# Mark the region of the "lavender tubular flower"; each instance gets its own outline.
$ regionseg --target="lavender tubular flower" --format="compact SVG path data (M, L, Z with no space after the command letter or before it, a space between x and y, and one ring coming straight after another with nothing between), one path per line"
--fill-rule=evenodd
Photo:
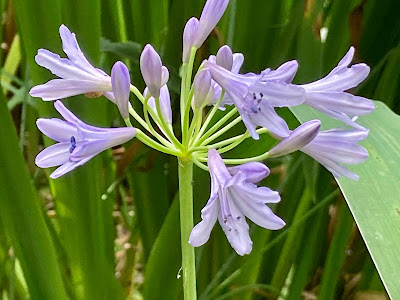
M218 51L216 57L216 64L230 71L231 69L232 71L233 63L233 55L232 51L229 46L225 45L226 46L222 46Z
M76 95L90 93L99 96L104 92L108 92L112 91L111 78L101 70L95 68L89 63L80 49L76 39L75 34L71 33L65 25L61 25L59 29L64 51L68 58L60 58L60 56L44 49L39 49L35 59L39 65L48 69L55 75L61 78L51 80L45 84L33 87L30 91L30 95L34 97L40 97L46 101L60 99Z
M256 127L260 126L264 127L280 137L287 137L290 133L286 122L275 112L274 107L294 106L304 103L304 89L296 86L277 81L264 81L265 75L269 73L269 68L260 74L247 74L245 75L235 74L211 62L207 62L203 65L209 69L213 78L227 93L238 110L247 129L254 139L258 139L259 137L256 131Z
M168 89L167 85L164 85L160 90L160 95L159 99L160 103L160 107L162 115L167 124L172 124L172 110L171 106L169 89ZM151 109L155 112L157 112L157 109L154 97L150 97L148 101L148 104ZM144 92L145 97L148 93L148 89L146 88Z
M320 111L357 129L366 130L366 129L352 120L350 116L359 116L369 114L374 108L373 102L363 97L351 95L345 91L354 87L360 83L368 76L370 69L366 64L361 63L348 67L354 55L354 49L352 46L347 53L335 68L325 77L312 83L301 85L306 91L306 97L305 104L311 106Z
M299 126L293 131L292 131L288 137L284 139L277 145L268 152L270 157L277 157L285 155L291 153L300 149L311 142L317 135L319 131L321 123L319 120L312 120Z
M194 80L193 91L193 95L192 106L197 109L200 109L206 105L210 102L214 95L214 90L212 86L212 82L211 75L208 69L205 68L199 71L196 75Z
M257 187L253 182L268 175L269 171L259 163L246 164L241 167L227 169L216 149L210 149L208 158L211 180L211 194L206 206L202 209L202 221L195 226L192 231L189 238L189 243L195 247L203 245L209 239L211 231L217 219L226 235L229 242L234 250L240 255L250 254L252 247L252 242L249 235L249 227L245 219L245 216L258 225L271 230L276 230L280 229L285 225L284 221L275 215L265 203L276 203L280 201L280 197L278 193L265 187Z
M191 49L192 48L198 27L199 21L197 18L193 17L189 19L185 26L183 34L183 54L182 59L183 63L187 63L189 60Z
M319 132L317 136L307 145L300 149L303 152L316 160L320 163L337 178L345 176L356 181L360 177L340 164L359 164L365 161L368 157L368 153L366 149L356 143L365 139L368 135L368 131L362 130L345 130L338 128Z
M230 71L234 74L238 74L242 65L244 61L244 57L243 54L239 53L234 53L232 57L232 65L231 69L227 69ZM216 104L216 103L220 97L222 92L222 87L218 84L213 80L212 79L212 83L214 90L214 94L213 98L210 103L211 104ZM219 107L221 110L225 110L225 105L233 105L233 103L231 99L228 94L225 93ZM211 55L208 60L211 63L216 64L217 60L215 55ZM225 50L221 53L225 53L225 55L229 51ZM223 47L230 47L226 46L220 47L220 51ZM230 52L232 52L230 49Z
M220 20L225 11L228 4L230 0L207 0L207 1L204 7L199 21L197 31L196 29L196 34L193 40L193 47L199 48L204 42Z
M168 71L166 67L162 66L161 58L151 45L147 44L144 49L141 55L140 60L140 67L143 78L146 84L151 95L156 98L160 98L160 91L161 87L165 85L168 80L169 76Z
M71 171L77 167L85 163L101 152L107 149L126 142L131 139L136 135L136 129L131 127L117 128L101 128L88 125L83 122L70 112L60 101L56 101L54 105L57 111L63 116L66 121L54 118L52 119L37 119L37 125L39 130L50 138L58 142L58 143L48 147L38 154L35 161L37 166L44 168L59 166L50 176L53 180Z
M130 80L129 71L127 67L122 62L118 61L114 65L112 69L111 76L111 80L114 92L115 100L116 105L117 105L123 119L129 118L129 106L130 84Z

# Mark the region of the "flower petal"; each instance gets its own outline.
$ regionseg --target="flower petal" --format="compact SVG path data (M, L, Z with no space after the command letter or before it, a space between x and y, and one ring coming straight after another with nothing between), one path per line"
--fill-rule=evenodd
M60 36L62 40L63 50L67 55L70 61L77 66L83 70L95 76L99 76L100 73L90 64L80 49L76 39L75 34L70 31L65 25L61 25L59 29Z
M370 100L366 98L358 96L343 92L306 92L306 104L315 107L322 107L328 110L339 112L350 115L358 116L365 115L371 113L374 109L374 103Z
M314 140L314 141L304 147L303 147L302 151L306 153L306 151L311 151L321 156L326 157L332 160L340 163L351 164L358 164L364 162L368 158L368 154L367 150L363 147L357 144L350 142L338 141L330 141L318 142L318 140Z
M245 217L236 206L236 204L231 200L229 204L232 213L234 225L229 222L225 222L222 214L218 214L218 219L219 223L225 234L229 242L232 247L238 254L242 256L251 252L252 248L252 242L249 235L249 227L246 221Z
M280 198L278 193L267 188L263 189L251 184L247 184L242 186L234 186L229 191L230 196L242 213L254 223L266 229L275 230L281 229L286 224L283 220L274 214L270 208L264 204L267 198L271 199L275 202L279 202Z
M254 183L256 183L260 181L269 175L270 171L268 167L265 165L261 163L257 162L251 162L240 165L227 168L229 172L232 176L235 175L240 172L244 174L246 183L247 182Z
M270 106L275 107L287 107L296 106L304 103L305 99L305 93L304 89L298 86L284 83L276 82L266 82L258 81L251 86L248 93L255 93L257 97L259 93L262 94L261 99L267 102Z
M340 178L341 176L345 176L353 180L358 180L359 176L356 174L352 172L347 168L338 164L338 163L326 157L319 155L316 153L308 151L303 149L302 151L319 162L322 165L329 171L337 178Z
M325 77L321 79L311 83L300 85L302 87L307 91L343 91L347 90L356 86L360 83L369 75L370 69L366 64L361 63L354 65L349 68L341 68L337 69L330 73Z
M57 143L46 148L42 151L36 156L35 163L38 167L42 168L46 168L50 167L57 166L67 163L69 160L70 153L69 151L71 144L69 143Z
M76 162L70 161L67 162L55 170L50 176L50 178L54 179L58 178L63 175L71 171L77 167L82 165L94 157L94 155L92 156L86 157L86 158Z
M44 134L50 138L58 142L64 142L69 143L72 136L74 136L77 140L79 139L78 132L76 126L72 124L62 120L54 118L50 119L46 119L40 118L36 122L38 129Z
M276 112L273 107L269 105L264 101L262 101L259 106L259 110L257 112L249 111L248 115L252 123L265 128L272 132L272 133L281 137L285 137L289 136L290 131L286 123Z
M192 246L197 247L202 245L206 243L210 236L212 230L218 217L219 208L218 205L218 199L215 199L207 204L202 210L202 214L201 215L202 221L200 222L193 228L189 237L189 242Z
M100 82L83 80L73 79L53 79L44 84L33 87L29 92L32 97L41 97L43 100L48 101L66 98L72 96L93 92L98 92L111 91L111 82Z
M283 64L275 70L268 72L265 76L264 75L262 80L265 81L274 81L278 82L291 83L296 74L298 68L298 64L296 60L292 60L287 62Z
M39 49L37 55L35 56L35 60L37 64L51 71L55 75L62 78L67 79L74 79L91 80L95 81L97 78L84 70L74 65L69 59L65 58L60 58L60 56L45 49Z
M308 144L316 137L319 132L320 127L321 123L320 120L311 120L297 127L288 137L284 139L269 151L269 157L277 157L285 155L293 152L298 150Z

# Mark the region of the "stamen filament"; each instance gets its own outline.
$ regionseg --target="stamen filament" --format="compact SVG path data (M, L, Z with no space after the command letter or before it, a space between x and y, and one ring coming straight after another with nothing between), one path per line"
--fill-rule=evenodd
M230 129L235 126L242 120L241 116L239 116L227 125L209 137L204 140L204 141L200 144L205 145L209 143L226 132ZM207 136L208 132L207 132L205 136ZM211 129L213 129L212 127Z
M190 143L190 145L195 145L202 136L208 125L217 111L221 103L224 96L224 91L222 91L220 96L216 103L207 116L205 121L196 137L193 142Z

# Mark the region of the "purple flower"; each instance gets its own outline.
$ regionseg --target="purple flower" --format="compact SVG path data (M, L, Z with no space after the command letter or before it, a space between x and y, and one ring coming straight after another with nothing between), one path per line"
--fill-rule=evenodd
M225 45L226 46L223 46L218 50L215 61L217 65L221 66L230 71L232 70L233 64L233 55L232 51L229 46Z
M160 103L160 107L162 115L167 124L172 124L172 110L170 100L170 94L167 85L164 85L160 90L160 95L159 99ZM148 105L154 112L158 112L157 111L156 105L154 97L150 97L148 101ZM147 96L148 92L148 88L146 88L144 92L144 96Z
M292 131L288 137L284 139L268 152L270 157L277 157L285 155L296 151L310 143L317 135L319 131L321 123L320 120L311 120L299 126L293 131Z
M286 123L275 111L274 107L294 106L304 103L304 89L276 79L281 77L286 79L292 76L293 68L287 68L289 75L281 76L287 72L279 69L273 73L273 80L268 80L267 74L271 72L268 68L259 74L254 74L250 73L245 75L235 74L217 65L206 61L203 65L209 69L213 78L226 92L238 110L247 129L254 139L258 139L259 137L256 131L256 127L260 126L264 127L276 135L283 137L287 137L290 132Z
M369 114L374 108L373 102L363 97L353 95L345 91L357 86L360 83L368 76L370 69L366 64L361 63L348 67L353 58L355 48L351 47L347 53L338 64L328 75L321 79L311 83L300 85L306 92L306 97L305 104L311 106L320 111L357 129L367 130L352 120L350 116L357 116Z
M244 57L242 53L234 53L232 56L232 65L231 69L227 69L230 71L234 74L238 74L242 65L244 61ZM211 104L215 105L219 98L222 92L222 89L220 85L213 80L212 79L212 84L214 88L214 96L210 103ZM233 105L233 103L231 99L227 93L225 93L219 107L221 110L225 110L225 105ZM222 46L218 52L222 54L227 55L228 52L232 52L229 47L227 46ZM215 55L211 55L208 60L210 63L217 64L217 60ZM226 49L222 51L220 50L225 47L229 48L229 50ZM219 59L220 63L222 59L223 58Z
M227 168L218 153L215 149L210 149L208 155L208 165L210 170L211 182L211 195L206 205L202 210L202 221L197 224L193 229L189 238L189 243L196 247L203 245L209 238L213 227L217 219L226 235L229 242L234 250L240 255L250 254L252 247L252 242L249 235L249 228L245 216L258 225L271 230L281 229L285 224L283 220L276 216L269 207L264 204L269 203L276 203L280 201L280 197L278 193L265 187L257 187L254 183L265 177L269 174L268 168L259 163L255 163L245 164L240 167Z
M200 109L206 105L210 102L214 95L214 90L212 84L211 74L207 68L204 68L197 73L194 79L193 90L193 95L192 106L195 108Z
M140 67L143 78L146 84L151 95L156 98L160 97L160 90L167 82L169 78L169 73L166 67L162 66L161 58L151 45L147 44L144 49L141 55L140 60Z
M50 176L52 178L57 178L63 175L88 161L96 155L107 149L126 142L134 137L136 133L136 129L131 127L117 128L101 128L88 125L83 122L70 112L60 101L56 101L54 105L57 111L64 117L65 121L56 118L48 119L37 119L37 125L39 130L50 138L58 142L58 143L48 147L38 154L35 161L37 166L44 168L59 166Z
M360 177L340 164L359 164L365 161L368 157L368 153L366 149L356 143L365 139L369 131L352 129L353 130L343 130L342 128L333 129L319 132L317 136L307 145L300 149L303 152L316 160L320 163L337 178L345 176L356 181Z
M60 56L45 49L39 49L38 53L35 57L36 62L41 66L48 69L55 75L61 78L51 80L45 84L33 87L30 91L30 95L34 97L41 97L44 101L60 99L81 94L87 94L90 96L100 96L104 92L110 92L113 90L110 77L103 71L92 66L85 57L80 49L76 39L75 34L71 33L65 25L61 25L59 30L62 41L63 49L68 58L60 58Z
M189 19L185 26L183 36L183 52L182 61L186 64L189 60L191 49L193 45L194 39L196 38L196 34L198 27L199 21L197 18L193 17Z
M114 92L115 99L114 103L117 105L123 119L129 118L129 106L130 84L130 80L129 71L125 64L119 61L114 64L112 69L111 76L111 80Z
M207 0L207 1L204 7L199 21L197 31L196 29L196 34L193 40L193 47L199 48L204 42L220 20L225 11L228 4L230 0Z

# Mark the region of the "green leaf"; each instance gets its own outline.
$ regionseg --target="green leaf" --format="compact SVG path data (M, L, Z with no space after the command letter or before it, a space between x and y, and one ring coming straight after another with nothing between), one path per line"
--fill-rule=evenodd
M370 130L370 134L363 144L369 153L369 159L364 163L350 168L360 176L359 181L353 181L347 178L339 179L338 183L347 202L388 293L394 299L400 297L400 287L397 282L400 277L400 259L397 253L400 248L400 239L396 238L400 229L400 206L399 202L400 186L400 172L397 172L400 166L400 143L399 139L400 133L400 117L392 112L386 105L380 102L375 102L376 108L370 115L360 118L359 123ZM313 110L298 107L291 109L302 123L314 118L320 118L324 124L332 124L329 118Z
M173 203L170 208L167 216L154 244L145 268L145 280L143 292L144 299L178 299L178 296L182 289L182 278L179 274L181 265L181 259L179 223L179 204L178 197L176 196Z
M19 144L16 132L3 97L0 94L0 142L1 148L0 163L1 167L0 178L0 194L1 204L0 215L2 224L19 260L20 260L29 289L31 299L68 299L62 278L62 272L57 261L57 255L48 229L45 222L44 215L39 200L30 180ZM51 284L48 283L51 277Z

